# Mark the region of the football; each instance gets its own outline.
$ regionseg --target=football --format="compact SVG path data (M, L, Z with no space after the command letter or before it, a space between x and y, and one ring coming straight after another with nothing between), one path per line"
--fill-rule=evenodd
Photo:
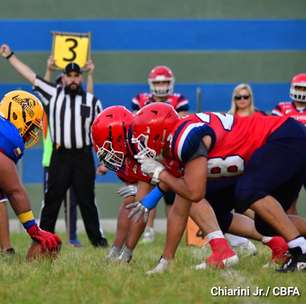
M33 241L30 247L27 252L26 259L29 263L30 262L34 260L51 259L56 259L60 251L60 247L55 251L47 251L49 250L43 251L41 245L42 244L36 243L38 242Z

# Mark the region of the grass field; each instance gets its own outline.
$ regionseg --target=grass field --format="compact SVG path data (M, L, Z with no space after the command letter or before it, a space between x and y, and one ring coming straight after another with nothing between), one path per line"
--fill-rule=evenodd
M172 303L297 303L306 303L306 286L305 281L306 273L278 274L271 268L262 268L269 260L269 251L257 242L258 255L254 257L242 257L239 265L229 270L215 270L195 271L191 266L199 262L204 253L201 249L187 247L182 243L177 254L177 258L168 273L149 277L144 273L155 265L162 251L164 235L158 235L157 241L152 244L140 244L135 252L133 261L128 265L113 264L104 260L106 250L93 248L88 243L85 234L81 235L81 239L84 245L81 249L76 249L64 244L59 258L53 262L47 261L35 261L29 264L25 260L26 250L29 245L29 241L26 235L21 233L12 235L14 245L18 253L15 257L0 257L0 303L21 303L25 304L48 303ZM265 289L271 288L268 296L221 297L211 295L211 287L249 288L252 293L257 287ZM273 290L276 292L280 286L296 286L301 296L280 296L273 295ZM111 241L112 235L107 235Z

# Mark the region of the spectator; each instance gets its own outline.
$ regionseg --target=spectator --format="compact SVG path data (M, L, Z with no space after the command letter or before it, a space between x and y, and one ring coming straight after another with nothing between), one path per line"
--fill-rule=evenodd
M262 112L260 111L259 111L255 108L253 90L252 92L251 86L247 84L241 83L235 87L232 93L231 107L229 111L230 114L242 116L247 116L251 115L255 112Z
M306 126L306 74L301 73L294 76L291 82L290 95L291 101L286 101L278 103L276 107L272 111L272 115L292 117ZM297 214L297 206L296 208L297 200L287 211L288 214ZM304 189L306 186L304 183Z
M189 101L182 95L174 92L174 87L175 79L173 73L169 67L165 66L155 66L150 72L148 76L148 82L150 89L151 93L141 93L135 96L132 100L132 109L134 113L144 106L150 103L155 102L165 102L170 104L174 107L177 112L181 117L187 115L189 108ZM156 210L155 208L151 210L143 237L143 242L146 243L154 241L155 236L154 225L154 220L156 216ZM165 194L164 199L165 203L167 207L167 213L169 208L173 204L175 196L173 192L170 191Z
M81 70L77 64L73 63L68 63L63 72L64 74L62 79L63 85L57 85L47 82L38 76L11 51L8 45L4 44L0 48L2 56L7 58L9 62L16 70L20 74L33 85L38 92L44 96L44 104L48 117L50 134L53 145L53 150L49 169L48 186L47 190L44 195L44 204L41 214L40 227L51 232L55 231L55 226L60 206L68 189L72 186L76 193L77 204L79 205L87 234L93 246L98 247L107 247L107 241L100 230L100 226L94 191L95 181L95 170L90 132L90 128L93 121L96 116L102 109L101 102L93 95L83 90L81 85L82 81Z

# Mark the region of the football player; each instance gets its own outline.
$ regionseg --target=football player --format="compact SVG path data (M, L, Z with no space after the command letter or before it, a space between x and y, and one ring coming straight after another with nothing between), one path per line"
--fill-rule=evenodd
M151 93L141 93L132 99L132 110L135 112L142 108L144 106L153 102L164 102L172 105L177 112L182 117L188 113L189 109L189 101L182 95L178 93L174 93L174 87L175 79L173 73L169 67L165 66L155 66L150 72L148 76L148 82L150 89Z
M278 103L276 107L272 111L272 115L291 117L295 119L300 122L306 126L306 74L298 74L293 77L291 82L290 91L289 96L290 94L291 101L286 101ZM291 214L297 214L296 201L287 212ZM305 183L304 186L305 188Z
M200 113L192 115L183 120L178 117L172 107L162 103L155 103L145 107L136 114L132 126L133 140L139 152L137 157L141 164L141 168L144 173L149 175L157 182L162 182L176 192L178 198L170 212L168 220L167 242L162 258L155 270L166 269L174 254L185 227L186 222L192 202L200 201L206 195L207 178L227 178L230 182L233 176L241 175L235 184L235 209L242 214L248 207L256 213L255 222L258 230L271 235L280 234L287 241L291 257L287 263L283 264L281 271L292 271L302 269L306 264L306 239L300 234L305 232L305 221L297 221L293 224L284 211L288 209L298 194L300 185L305 180L306 168L306 130L302 125L292 119L269 116L257 115L246 117L234 117L230 114L212 113ZM172 175L162 163L174 160L181 162L185 172L180 179ZM145 207L140 203L136 204L134 213L144 212ZM288 169L287 162L288 158L293 160ZM147 156L155 154L155 159Z
M132 122L133 116L128 110L121 106L114 106L106 109L100 113L93 124L92 131L93 138L99 159L106 167L116 172L117 176L129 184L137 184L137 194L136 189L130 193L131 185L118 191L125 197L119 213L119 217L116 238L108 257L115 258L119 256L119 259L127 262L132 258L132 253L143 230L145 221L135 222L131 223L128 219L128 210L124 207L133 208L132 202L141 200L149 204L159 200L164 195L161 182L160 187L155 187L152 191L154 199L147 202L145 195L150 191L151 187L149 183L155 183L151 178L141 172L139 164L134 159L133 155L127 148L128 144L127 135L128 128ZM208 205L203 202L198 208L199 213L194 220L201 228L204 231L210 232L210 244L212 248L212 254L208 259L208 263L213 264L225 263L229 265L237 263L238 258L224 238L222 233L219 228L218 224L212 209ZM171 162L171 172L175 175L179 174L175 162Z
M0 189L7 197L14 211L22 224L32 239L41 244L42 251L58 251L61 243L60 238L54 234L40 229L35 221L28 196L21 182L16 169L16 164L23 154L25 147L29 147L37 143L39 139L39 133L42 127L43 108L37 97L25 91L16 90L10 92L5 95L0 103L0 130L1 134L0 141Z
M178 114L182 117L187 115L189 110L189 101L182 95L178 93L174 93L174 86L175 80L174 75L172 71L169 67L165 66L155 66L150 72L148 76L148 84L150 88L151 93L141 93L136 96L132 99L132 109L134 113L144 106L153 102L164 102L172 105L175 109ZM156 209L152 209L149 216L145 231L143 235L143 243L153 242L155 234L153 226L156 213ZM168 212L169 208L173 205L174 199L175 194L171 191L164 193L164 200L167 207L166 212Z

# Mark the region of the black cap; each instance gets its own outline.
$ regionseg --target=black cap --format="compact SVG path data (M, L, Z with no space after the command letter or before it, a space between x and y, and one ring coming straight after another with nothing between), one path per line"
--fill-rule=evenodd
M74 72L78 74L81 74L82 72L80 66L76 63L70 63L66 65L66 68L65 66L63 73L64 71L64 74L68 75L69 73Z

